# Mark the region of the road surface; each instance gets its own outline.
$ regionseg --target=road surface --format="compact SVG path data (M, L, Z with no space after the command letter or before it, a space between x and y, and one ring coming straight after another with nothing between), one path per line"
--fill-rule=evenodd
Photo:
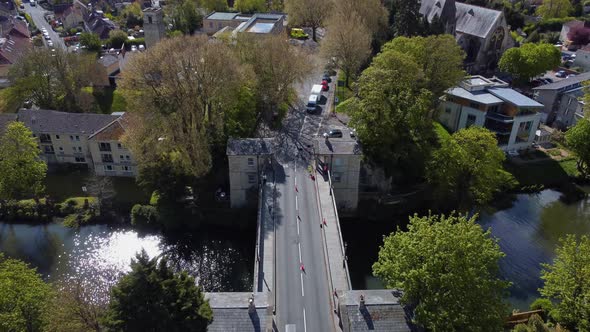
M47 31L54 45L54 48L59 48L66 49L63 39L59 37L58 33L54 31L49 23L45 20L44 15L47 13L53 13L46 10L37 4L35 6L31 6L29 2L23 2L25 8L25 12L29 14L38 29L45 28ZM43 44L47 45L47 41L45 39Z
M289 115L285 121L279 140L280 151L276 154L277 162L274 167L276 186L276 205L274 209L276 224L276 268L275 285L277 294L276 311L277 328L282 332L288 324L295 324L297 332L335 331L333 308L330 300L332 293L329 283L323 238L321 234L319 206L314 183L308 171L311 160L311 150L312 138L317 135L323 118L322 114L309 115L305 111L305 105L301 102ZM312 78L298 88L299 100L306 100L313 83L318 84L321 79L321 71L316 72ZM325 93L324 102L333 98L332 93ZM328 109L329 105L325 105L322 113Z

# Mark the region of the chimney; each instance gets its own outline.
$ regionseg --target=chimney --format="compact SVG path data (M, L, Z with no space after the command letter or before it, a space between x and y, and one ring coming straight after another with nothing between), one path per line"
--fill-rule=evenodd
M359 310L364 310L365 308L365 298L363 294L361 294L359 298Z
M248 301L249 303L248 310L249 314L252 314L256 312L256 309L254 301L254 294L252 294Z

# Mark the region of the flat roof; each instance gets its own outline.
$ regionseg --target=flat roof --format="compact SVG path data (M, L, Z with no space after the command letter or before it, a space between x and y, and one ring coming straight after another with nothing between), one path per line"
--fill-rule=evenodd
M490 93L494 95L503 100L513 104L519 107L543 107L545 106L536 101L512 89L508 88L497 88L496 87L487 89Z
M213 13L206 17L206 19L213 20L231 20L235 18L236 16L240 15L240 13L220 12L213 12Z
M571 86L579 84L585 81L590 80L590 72L585 72L572 77L568 78L549 84L543 85L533 88L533 90L557 90Z
M473 91L469 91L463 88L459 87L455 87L447 90L447 94L479 103L489 105L495 104L499 104L503 102L503 100L498 98L495 96L489 93L484 90Z
M226 154L229 156L234 155L249 155L253 156L258 155L268 155L272 154L274 150L273 146L274 140L273 138L248 138L244 139L228 139Z
M257 33L270 33L272 30L275 24L273 23L256 23L248 29L248 32Z
M316 138L314 143L315 147L315 153L319 155L361 155L362 151L360 145L356 140L352 140L339 138L333 138L327 139L323 138Z

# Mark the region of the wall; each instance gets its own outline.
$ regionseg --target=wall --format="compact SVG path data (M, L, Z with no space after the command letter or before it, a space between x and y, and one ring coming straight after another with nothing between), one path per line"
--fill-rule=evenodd
M558 91L556 90L535 90L535 100L544 105L544 108L541 109L542 114L541 117L543 123L547 122L548 117L552 112L553 107L557 97Z
M225 27L231 27L235 28L244 21L232 20L216 20L204 19L203 22L203 27L202 29L205 33L212 34L220 30Z
M264 155L262 156L250 155L248 156L241 155L237 156L228 156L230 187L230 193L231 207L233 208L245 206L248 202L248 192L254 188L258 188L258 185L261 180L260 177L261 172L266 169L268 161L268 156ZM251 164L247 161L251 159Z
M92 161L88 146L87 136L79 134L58 133L38 132L34 132L41 147L41 158L49 163L65 163L86 164L89 168L93 168ZM51 143L40 143L40 134L49 134L51 138ZM55 154L49 154L45 153L45 146L53 146ZM76 161L76 157L80 158L84 158L84 161Z
M539 113L515 117L513 125L508 144L504 146L500 146L501 149L505 151L526 149L530 148L534 140L536 131L538 129L541 115ZM528 140L525 142L517 142L516 139L520 124L530 121L533 121L528 136Z
M583 71L588 71L590 68L590 52L585 50L579 49L576 53L576 58L573 65L576 66L581 67L585 70Z
M89 148L94 165L96 175L101 176L120 176L133 177L137 176L137 165L129 150L119 143L121 142L115 140L99 141L92 139L89 142ZM110 143L111 148L111 152L104 152L99 150L99 143ZM113 163L106 163L102 162L101 154L111 154L113 159ZM112 166L112 170L107 170L104 166ZM127 170L123 169L127 166Z
M329 165L332 176L332 183L337 205L339 210L349 210L353 211L357 209L358 203L359 183L361 159L362 155L320 155L319 159Z
M576 124L577 120L576 113L583 114L583 106L578 100L576 96L571 94L565 94L561 96L558 110L556 116L555 122L554 124L561 129L566 129Z

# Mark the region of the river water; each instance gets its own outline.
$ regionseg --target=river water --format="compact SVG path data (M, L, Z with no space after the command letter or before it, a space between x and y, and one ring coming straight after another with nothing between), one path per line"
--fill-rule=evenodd
M53 281L63 280L76 276L86 279L100 279L107 284L112 284L121 277L121 273L129 270L129 263L136 253L144 249L150 257L165 254L175 267L185 269L209 292L228 291L250 291L252 287L253 262L255 243L255 230L213 230L204 228L198 233L184 233L179 236L167 236L157 233L141 233L133 229L108 225L94 225L84 226L77 230L64 227L58 224L36 225L0 223L0 251L12 257L21 259L36 267L46 280Z
M500 248L507 255L500 262L501 276L512 282L509 301L514 308L527 309L530 303L539 296L537 289L543 285L540 277L541 263L550 263L554 256L554 251L560 237L566 234L590 234L590 198L571 204L565 204L560 199L561 193L551 190L545 190L536 194L524 194L518 195L510 208L492 213L482 213L479 223L486 229L490 228L493 236L499 239ZM376 261L379 247L382 243L382 237L396 230L398 226L402 228L407 224L407 218L400 218L392 223L373 223L357 220L343 222L343 234L347 247L353 289L367 289L383 288L382 283L371 275L371 265Z

